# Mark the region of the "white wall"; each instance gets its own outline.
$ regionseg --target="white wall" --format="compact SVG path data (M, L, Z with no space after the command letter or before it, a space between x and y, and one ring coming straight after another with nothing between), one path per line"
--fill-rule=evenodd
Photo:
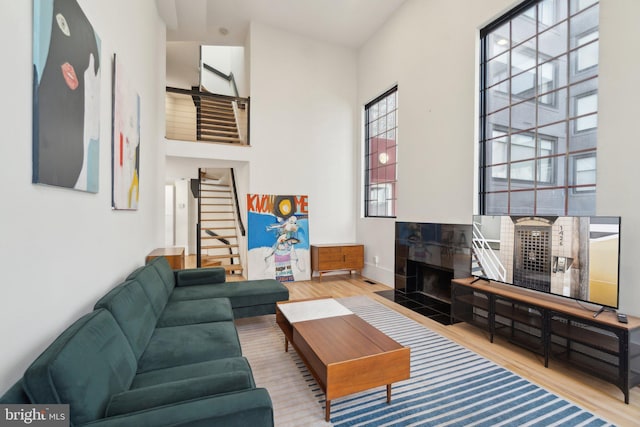
M477 114L478 30L519 2L512 0L465 1L435 0L408 0L374 37L360 49L358 57L358 103L360 107L396 83L398 87L399 193L397 221L470 223L476 195L475 182L478 173L474 161L477 139ZM640 29L633 20L640 12L640 2L632 0L601 0L597 207L596 215L622 215L620 297L621 311L640 316L640 264L635 259L640 250L640 207L635 186L640 180L640 169L637 165L640 152L635 124L640 116L640 92L635 71L640 65L640 58L635 54L640 38ZM366 245L366 265L364 274L391 286L394 282L394 219L359 219L357 229L357 241ZM373 265L373 255L379 255L379 267ZM358 189L363 179L358 173Z
M211 66L226 75L233 73L238 91L238 96L247 97L247 89L245 86L245 58L244 47L240 46L202 46L201 52L202 62ZM202 66L201 83L204 88L213 93L231 96L236 96L232 83L203 68Z
M0 335L3 341L0 356L0 395L12 385L35 358L70 323L91 310L95 301L136 267L143 264L145 255L163 242L164 151L160 144L163 133L165 29L158 16L154 0L99 2L83 0L79 2L101 39L101 104L99 193L94 194L31 184L32 130L32 1L0 2L0 13L4 22L0 29L3 56L10 59L11 66L0 67L0 80L4 82L0 113L3 141L0 145L0 158L4 159L0 174L0 200L0 265L2 272L0 287ZM126 64L129 78L138 90L141 98L141 126L140 207L138 211L111 211L111 65L114 52Z
M251 146L250 192L261 194L305 194L309 196L309 229L311 243L347 242L355 241L356 196L353 178L357 124L355 112L356 92L356 56L353 50L312 40L252 22L250 32Z
M200 43L196 41L172 41L166 43L166 86L189 89L200 84Z
M640 88L636 71L640 68L640 58L637 53L640 42L640 28L637 24L637 18L640 14L640 2L633 0L600 0L600 38L598 144L597 167L597 215L618 215L622 216L621 238L620 311L640 317L640 264L637 257L640 252L640 202L637 185L640 181L638 130L637 122L640 115Z

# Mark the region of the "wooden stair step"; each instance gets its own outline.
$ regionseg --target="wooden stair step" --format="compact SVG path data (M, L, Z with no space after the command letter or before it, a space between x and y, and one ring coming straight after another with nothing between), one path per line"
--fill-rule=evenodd
M203 103L210 105L217 105L225 107L229 107L232 108L232 101L216 99L207 97L202 97L200 101Z
M200 141L209 142L223 142L227 143L236 142L241 142L239 138L223 137L222 137L201 136L201 137Z
M205 239L209 240L214 239L216 240L221 239L235 239L238 237L234 234L224 235L219 234L215 236L212 236L208 234L206 234L201 236L201 239Z
M227 254L225 255L202 255L202 257L206 257L210 259L222 260L227 259L234 258L239 258L240 255L238 254Z
M223 244L221 245L201 245L201 249L230 249L237 248L240 246L237 244L229 244L227 245Z
M230 116L226 116L215 114L201 114L200 118L199 127L205 127L208 125L221 125L225 127L231 128L235 128L236 124L235 117Z
M241 272L245 270L241 264L234 264L228 265L226 264L221 266L222 267L228 272L233 271L238 272L242 273Z
M219 260L215 260L207 259L207 257L205 256L201 256L201 267L208 267L221 266L222 264L223 263Z
M218 227L201 227L202 230L208 230L215 231L224 230L235 229L235 226L231 227L232 226L224 227L226 226L222 226Z
M225 125L223 124L213 124L201 122L198 126L197 128L201 130L215 131L222 132L224 131L229 132L237 132L237 127L234 122L234 124Z
M200 112L200 117L203 118L224 119L233 120L235 123L235 116L232 112L228 112L216 110L205 110L201 109Z
M232 136L237 137L239 136L237 131L228 131L214 130L200 129L200 135L203 136Z
M235 119L233 120L227 120L217 119L213 118L201 117L200 121L202 122L200 123L215 124L226 125L230 127L236 127Z
M214 105L218 106L223 107L233 108L232 101L228 100L217 99L208 97L203 97L199 99L201 103L209 105Z

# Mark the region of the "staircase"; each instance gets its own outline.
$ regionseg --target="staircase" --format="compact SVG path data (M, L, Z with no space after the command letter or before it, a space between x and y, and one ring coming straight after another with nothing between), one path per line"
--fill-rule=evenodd
M197 130L198 140L206 142L231 143L240 144L241 140L239 133L232 100L222 98L201 96L197 103L198 121Z
M218 179L208 179L204 173L200 180L199 193L200 197L199 228L199 266L204 267L220 266L225 268L228 275L243 275L243 269L239 252L239 246L237 220L238 222L234 196L231 186Z

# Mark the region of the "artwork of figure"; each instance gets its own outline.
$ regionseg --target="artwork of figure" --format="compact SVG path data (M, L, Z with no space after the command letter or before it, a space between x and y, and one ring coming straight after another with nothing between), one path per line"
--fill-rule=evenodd
M286 282L310 279L310 272L307 267L309 263L309 255L307 196L248 195L249 227L248 247L249 251L248 273L249 279L274 278L281 282Z
M34 62L33 115L33 182L93 192L98 192L100 93L100 41L76 0L34 0L34 43L33 56Z

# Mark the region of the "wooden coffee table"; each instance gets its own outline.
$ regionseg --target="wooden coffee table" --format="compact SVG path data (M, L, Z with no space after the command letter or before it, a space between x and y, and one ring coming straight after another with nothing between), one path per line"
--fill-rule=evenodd
M324 298L311 300L278 302L276 308L276 320L285 335L285 351L288 351L288 344L291 343L326 395L325 419L329 422L331 401L337 398L376 387L386 385L387 403L391 402L391 383L410 378L410 348L402 346L353 313L333 299Z

